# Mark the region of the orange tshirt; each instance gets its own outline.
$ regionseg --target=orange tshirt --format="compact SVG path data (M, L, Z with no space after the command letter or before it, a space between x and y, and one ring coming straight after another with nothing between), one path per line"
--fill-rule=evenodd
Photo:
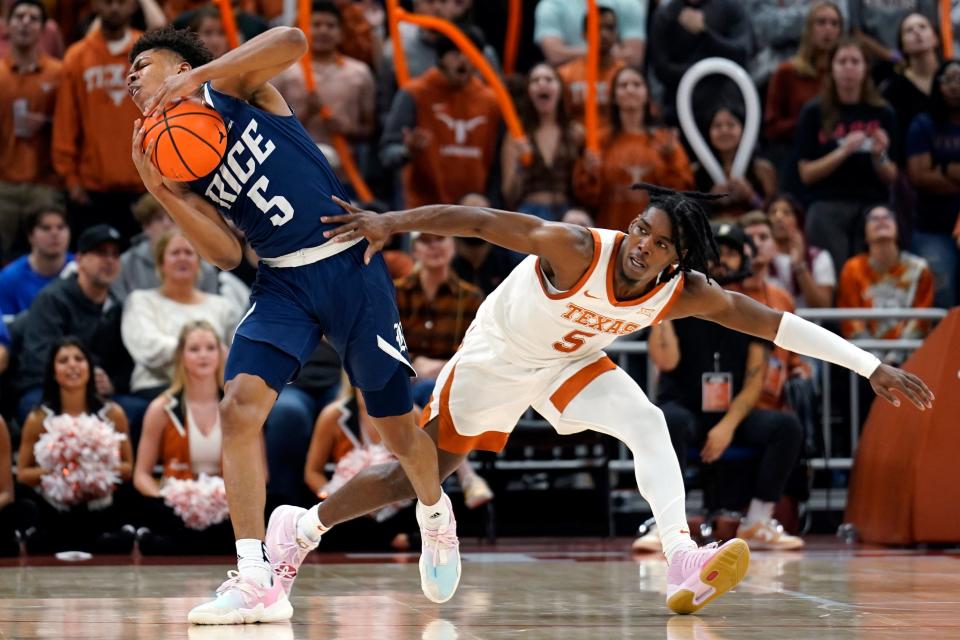
M838 289L837 306L852 308L928 308L933 306L934 284L932 273L925 260L907 252L901 252L899 263L887 273L877 273L870 265L868 253L859 254L849 259L843 266ZM927 326L926 322L896 320L850 320L841 323L841 333L847 338L862 335L883 339L921 337L926 334Z
M416 105L416 126L428 130L432 135L432 142L428 148L414 154L404 171L404 181L408 207L413 207L436 203L454 203L467 194L485 192L490 169L496 152L500 113L493 91L474 77L463 88L453 89L440 71L434 67L409 83L405 89L413 98Z
M596 226L604 228L625 231L634 218L645 208L649 200L645 191L630 190L632 185L640 181L680 190L688 190L694 188L694 179L688 158L681 145L676 142L675 133L668 129L653 129L638 133L620 133L602 144L600 169L590 172L584 159L579 160L574 171L574 190L576 197L595 210Z
M90 191L143 191L143 185L131 158L131 142L134 121L142 115L127 94L125 76L129 68L128 55L140 32L130 29L126 44L121 51L112 54L101 32L97 30L69 48L64 59L54 118L52 151L54 167L69 187L79 185Z
M564 84L564 100L569 116L582 123L584 119L587 86L586 79L586 56L571 61L559 67L557 72ZM598 69L597 88L598 126L602 128L609 126L609 106L612 81L617 72L626 65L622 60L615 60L609 67Z
M56 95L61 76L61 62L41 53L35 69L22 73L18 72L11 58L0 60L0 153L0 181L56 185L58 181L53 169L50 150L52 129L51 124L54 112ZM37 132L28 137L17 133L15 110L25 110L30 118L43 118L47 120Z

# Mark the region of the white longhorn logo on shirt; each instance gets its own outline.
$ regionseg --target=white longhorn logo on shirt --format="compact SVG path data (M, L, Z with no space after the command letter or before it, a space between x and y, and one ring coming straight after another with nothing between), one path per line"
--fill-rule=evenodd
M486 122L486 116L478 116L468 120L460 120L441 112L435 114L438 119L454 132L456 144L461 145L465 143L468 134L477 127Z

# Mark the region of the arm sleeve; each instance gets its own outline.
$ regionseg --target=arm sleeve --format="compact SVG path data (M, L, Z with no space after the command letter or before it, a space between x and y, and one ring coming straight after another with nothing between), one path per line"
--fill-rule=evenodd
M79 103L77 95L78 70L74 68L73 59L68 57L63 66L61 80L58 87L53 122L53 129L51 153L54 169L63 179L67 187L79 186L80 140L81 134L79 120Z
M403 132L405 128L412 129L417 126L416 111L416 105L412 96L407 91L399 91L394 98L390 111L387 116L380 145L380 156L383 166L388 169L394 170L400 167L408 161L408 153L403 141Z
M150 369L159 369L171 365L177 341L177 336L167 335L157 321L163 310L150 302L144 292L135 291L130 294L124 306L121 324L121 333L122 341L134 362L141 364Z
M835 334L790 312L784 312L774 343L792 352L826 361L847 368L866 378L870 377L881 363L877 357L857 347Z

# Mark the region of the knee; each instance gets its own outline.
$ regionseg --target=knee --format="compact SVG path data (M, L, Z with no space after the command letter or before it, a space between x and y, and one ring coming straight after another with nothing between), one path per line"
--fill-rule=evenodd
M233 437L242 437L259 432L262 424L261 410L257 403L246 399L246 394L240 393L233 389L228 389L219 406L222 435L226 438Z
M412 423L408 425L392 425L388 428L382 430L381 437L384 444L391 452L399 458L403 458L409 455L412 451L417 434L418 428Z

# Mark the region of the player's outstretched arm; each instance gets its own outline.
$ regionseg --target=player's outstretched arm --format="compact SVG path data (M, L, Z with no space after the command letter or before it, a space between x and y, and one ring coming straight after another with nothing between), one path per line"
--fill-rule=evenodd
M417 231L446 236L477 237L492 243L518 252L536 255L542 258L562 282L569 275L571 284L577 280L593 258L593 238L589 230L576 225L548 222L534 216L489 208L455 205L433 205L382 214L363 211L333 196L334 201L346 210L347 214L322 217L323 222L341 225L325 234L342 242L363 236L371 243L367 253L367 260L386 243L392 234Z
M242 247L239 241L216 210L200 198L188 199L167 185L155 164L151 160L157 139L152 140L145 150L141 150L145 133L138 118L134 125L134 135L132 145L132 158L144 185L170 215L202 257L223 270L230 270L239 265L242 258Z
M920 378L906 371L881 363L879 359L828 330L788 312L776 311L741 294L723 289L715 283L710 283L701 273L690 273L680 298L668 314L668 318L695 316L718 323L729 328L766 339L787 350L842 366L868 378L875 392L895 406L901 404L895 393L901 393L920 410L932 407L934 395Z
M309 45L301 29L279 26L268 30L211 62L167 78L155 96L144 108L144 113L148 115L155 111L160 113L171 101L196 94L203 83L210 81L218 91L246 100L250 99L267 81L301 58Z

